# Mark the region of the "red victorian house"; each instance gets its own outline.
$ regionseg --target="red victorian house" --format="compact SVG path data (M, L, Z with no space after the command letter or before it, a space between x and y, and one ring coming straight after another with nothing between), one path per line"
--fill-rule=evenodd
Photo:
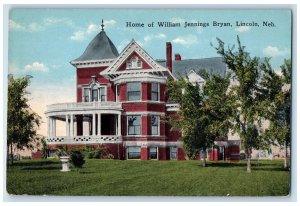
M136 159L147 160L152 159L165 160L176 159L181 160L186 158L180 140L181 132L171 130L171 126L162 121L162 116L175 114L179 107L175 104L169 104L166 100L166 84L169 79L175 79L177 75L187 73L191 81L197 81L203 84L203 79L192 70L203 68L210 72L217 72L221 74L225 74L226 67L221 58L194 59L182 60L179 54L174 55L176 60L172 61L172 46L170 42L166 42L166 60L155 60L140 46L133 40L119 53L114 45L103 30L103 25L102 30L90 43L82 55L70 63L76 68L77 86L77 102L48 105L46 113L48 130L47 141L51 153L59 145L66 145L70 146L83 145L95 147L101 146L106 147L109 153L113 154L115 159ZM56 121L64 121L66 126L66 136L56 136Z

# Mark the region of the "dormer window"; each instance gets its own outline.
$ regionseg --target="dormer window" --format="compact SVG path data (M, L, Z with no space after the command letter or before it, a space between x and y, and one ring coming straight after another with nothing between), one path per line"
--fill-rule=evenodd
M135 56L133 57L129 60L126 62L126 69L141 69L142 67L142 61L137 58L139 57Z

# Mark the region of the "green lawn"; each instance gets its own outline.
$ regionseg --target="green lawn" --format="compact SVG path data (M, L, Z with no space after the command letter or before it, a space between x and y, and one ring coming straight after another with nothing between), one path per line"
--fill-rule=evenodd
M64 173L59 171L61 167L59 160L47 160L24 160L15 162L14 168L9 167L7 171L7 190L9 194L48 195L94 195L98 196L103 195L143 195L147 196L152 195L158 196L162 195L169 196L224 196L228 195L233 196L272 196L276 195L285 196L289 194L290 188L290 172L282 168L283 161L253 161L253 170L251 174L246 174L246 162L237 163L213 162L208 163L208 167L204 168L201 166L199 161L131 161L109 160L94 160L87 159L83 168L79 169L71 168L73 171Z

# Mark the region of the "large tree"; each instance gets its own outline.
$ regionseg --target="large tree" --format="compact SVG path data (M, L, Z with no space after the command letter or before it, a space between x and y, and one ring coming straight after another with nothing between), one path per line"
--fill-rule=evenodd
M239 37L237 37L237 51L233 45L233 47L226 49L222 40L218 39L218 47L216 47L217 53L223 57L228 69L232 74L233 82L230 88L232 92L234 100L234 103L232 107L233 111L233 131L238 133L241 139L242 145L245 150L247 161L247 172L251 173L251 159L252 149L259 149L266 145L269 145L271 141L264 134L262 123L266 109L267 102L264 88L261 84L263 75L268 65L268 58L262 61L257 57L251 57L250 55L240 43Z
M11 164L13 164L14 154L14 148L21 149L25 147L30 148L32 144L37 136L37 129L41 123L41 119L36 113L32 111L28 102L27 94L29 94L26 90L30 83L31 76L27 76L20 78L15 78L11 75L9 75L8 84L8 91L7 124L7 158L11 160Z
M215 74L209 75L201 70L200 75L205 79L205 83L202 88L196 83L192 83L188 81L188 78L181 77L178 81L169 81L168 86L168 95L169 101L179 103L180 107L178 114L179 118L167 120L173 127L182 129L182 139L184 148L188 157L192 159L201 149L205 155L206 149L212 146L217 137L225 137L227 134L229 129L230 123L227 117L231 110L229 98L226 94L229 83L229 77L224 78ZM203 166L205 167L206 163L204 155L203 160Z
M285 147L285 156L284 167L287 168L288 160L287 162L288 154L287 149L290 145L291 129L290 123L291 97L291 69L292 69L290 60L285 60L284 64L281 67L281 71L282 75L278 74L267 65L266 70L266 74L263 79L264 89L268 92L265 92L269 104L266 106L267 110L265 113L270 123L269 128L267 128L265 135L271 139L273 144Z

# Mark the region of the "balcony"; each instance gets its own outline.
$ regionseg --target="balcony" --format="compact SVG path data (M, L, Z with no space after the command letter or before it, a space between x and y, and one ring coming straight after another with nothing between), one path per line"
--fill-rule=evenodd
M115 110L119 111L122 110L122 103L116 102L73 102L71 103L63 103L48 105L47 107L47 111L45 112L46 116L48 113L57 112L62 112L79 111L77 112L84 111L103 110L103 111L108 110Z

